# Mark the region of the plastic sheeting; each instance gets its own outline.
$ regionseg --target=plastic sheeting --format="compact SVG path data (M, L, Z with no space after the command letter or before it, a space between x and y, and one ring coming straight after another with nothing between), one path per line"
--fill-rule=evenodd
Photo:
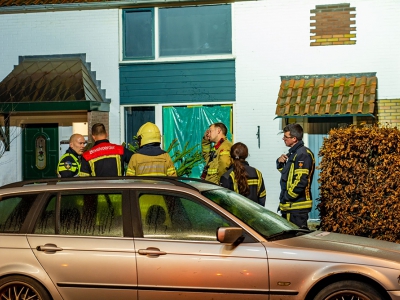
M208 105L206 106L185 106L163 107L163 119L164 149L166 150L174 139L178 139L179 144L175 149L171 151L171 157L177 150L182 151L187 141L189 141L189 147L196 146L196 150L201 152L201 143L205 130L212 124L218 122L224 123L228 129L227 138L232 141L232 105ZM201 164L192 169L192 173L189 177L199 178L202 172L205 163L204 160Z

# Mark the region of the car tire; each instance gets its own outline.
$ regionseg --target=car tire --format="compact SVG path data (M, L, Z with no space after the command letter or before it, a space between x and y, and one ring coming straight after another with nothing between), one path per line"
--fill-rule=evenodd
M52 300L48 293L41 284L30 278L22 276L10 276L0 279L0 299L15 300L24 300L28 299L37 300Z
M331 284L322 289L315 297L314 300L345 300L349 299L360 300L381 300L385 298L375 289L369 285L365 283L357 281L349 280L345 280L347 281L342 281Z

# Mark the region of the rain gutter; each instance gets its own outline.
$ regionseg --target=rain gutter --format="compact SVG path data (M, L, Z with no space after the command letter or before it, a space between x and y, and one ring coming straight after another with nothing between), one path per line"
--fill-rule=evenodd
M137 7L149 7L176 6L193 5L216 4L223 4L237 2L252 1L250 0L227 0L223 1L185 0L134 0L130 1L114 1L92 2L73 3L61 4L30 5L12 6L0 6L0 14L8 14L29 13L53 11L64 11L87 10L110 9L128 8Z

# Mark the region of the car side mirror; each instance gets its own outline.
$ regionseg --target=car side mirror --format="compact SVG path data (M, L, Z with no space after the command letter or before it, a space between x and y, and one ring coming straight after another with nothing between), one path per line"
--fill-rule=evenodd
M243 233L243 229L238 227L219 227L217 230L217 240L222 243L225 243L230 244L236 246L241 243L244 239Z

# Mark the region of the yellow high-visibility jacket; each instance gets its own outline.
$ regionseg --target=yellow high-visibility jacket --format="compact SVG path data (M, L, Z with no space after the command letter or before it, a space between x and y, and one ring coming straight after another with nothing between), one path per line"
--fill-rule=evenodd
M148 144L139 149L139 151L132 156L128 164L128 168L126 174L128 176L177 176L177 173L171 158L169 154L160 148L158 144L156 145Z
M204 139L202 141L202 153L203 157L206 162L206 166L207 172L205 180L215 183L219 185L221 176L226 172L231 164L230 149L231 151L232 143L226 139L221 142L217 143L214 147L211 147L211 141Z

